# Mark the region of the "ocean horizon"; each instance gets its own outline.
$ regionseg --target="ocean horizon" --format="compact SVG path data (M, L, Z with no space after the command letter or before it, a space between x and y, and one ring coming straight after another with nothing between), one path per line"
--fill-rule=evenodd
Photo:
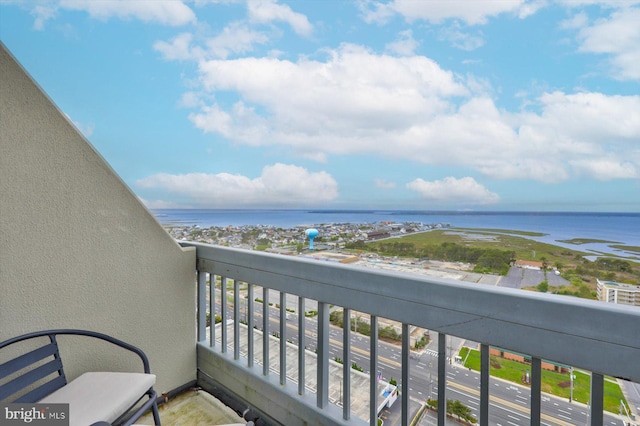
M303 226L344 223L419 222L426 224L442 223L457 228L498 229L516 231L537 232L545 235L537 237L526 237L535 240L584 251L602 252L631 257L631 260L638 260L638 254L609 247L611 244L640 247L640 213L620 212L561 212L517 211L449 211L371 209L181 209L151 209L160 223L164 225L212 227L241 226L271 226L281 228L293 228ZM577 238L607 241L608 243L569 244L560 242Z

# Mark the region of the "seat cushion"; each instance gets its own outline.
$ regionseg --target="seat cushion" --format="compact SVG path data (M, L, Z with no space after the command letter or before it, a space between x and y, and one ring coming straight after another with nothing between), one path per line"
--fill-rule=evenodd
M68 384L39 401L41 403L69 403L70 426L86 426L98 421L113 422L129 408L148 390L155 384L156 376L152 374L109 372L88 372L80 376Z

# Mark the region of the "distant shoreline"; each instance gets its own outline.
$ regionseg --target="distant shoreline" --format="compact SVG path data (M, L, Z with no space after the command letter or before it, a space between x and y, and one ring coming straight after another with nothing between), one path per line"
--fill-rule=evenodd
M342 209L156 209L157 220L163 224L174 226L225 227L258 226L289 229L313 226L319 227L337 224L380 226L384 223L439 223L448 224L453 228L474 229L478 232L489 232L493 230L515 230L507 234L524 236L537 241L586 252L589 257L609 255L639 260L636 248L640 246L640 213L620 212L613 213L593 212L523 212L404 210ZM577 246L565 241L583 240L590 242ZM616 241L616 248L608 244L595 241Z
M583 253L585 258L593 260L597 257L613 257L634 262L640 263L640 247L632 245L623 244L618 241L575 237L567 240L550 240L547 233L507 229L483 228L473 228L450 226L438 223L428 225L436 228L419 230L410 233L393 235L378 240L400 238L407 236L429 232L435 229L446 229L452 232L470 233L477 233L481 234L515 236L576 251ZM211 229L227 229L231 228L251 230L261 230L280 229L284 232L295 231L302 233L302 228L311 227L320 229L331 228L337 226L345 226L356 227L370 225L372 223L362 222L323 223L300 225L289 227L277 227L269 225L253 225L221 226L214 225L206 227L176 223L163 223L164 228ZM599 247L599 248L580 247L589 245ZM408 224L412 222L404 222Z

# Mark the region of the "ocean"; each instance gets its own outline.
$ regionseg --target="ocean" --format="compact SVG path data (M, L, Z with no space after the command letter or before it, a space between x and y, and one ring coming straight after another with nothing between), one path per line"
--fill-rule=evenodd
M317 210L239 209L158 209L152 211L162 225L178 225L207 227L220 226L264 225L284 228L337 223L417 222L428 224L445 223L453 227L513 230L536 232L546 234L541 237L527 237L535 240L554 244L584 251L602 252L638 258L638 254L619 250L602 243L593 243L578 245L559 243L558 240L569 240L575 238L604 240L614 242L621 245L640 247L640 213L597 213L575 212L491 212L445 211L369 210Z

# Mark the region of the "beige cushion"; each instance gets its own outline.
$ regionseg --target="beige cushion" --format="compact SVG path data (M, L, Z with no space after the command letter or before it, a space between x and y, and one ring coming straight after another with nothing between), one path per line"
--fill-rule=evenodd
M154 374L106 372L88 372L80 376L62 388L42 399L39 403L69 403L70 426L86 426L98 421L113 422L129 408L148 390L154 385L156 378Z

